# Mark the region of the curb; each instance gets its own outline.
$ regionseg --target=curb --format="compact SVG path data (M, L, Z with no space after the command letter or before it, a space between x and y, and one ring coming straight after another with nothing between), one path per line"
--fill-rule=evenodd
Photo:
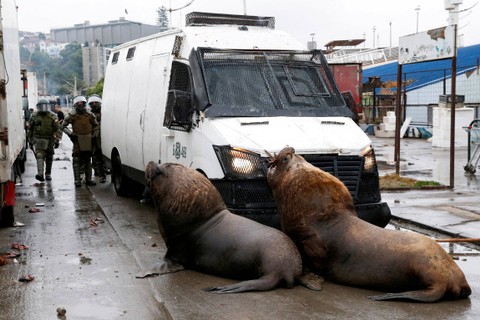
M443 237L447 237L460 239L467 238L462 236L457 233L449 232L443 229L437 228L411 220L392 215L390 222L392 225L407 229L423 234L422 231L426 230L435 233L431 236L437 237L439 236ZM461 245L476 250L480 250L480 243L467 243L465 242Z

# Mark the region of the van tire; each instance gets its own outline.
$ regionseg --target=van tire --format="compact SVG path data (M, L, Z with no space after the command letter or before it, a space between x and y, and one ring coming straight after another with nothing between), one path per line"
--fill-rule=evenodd
M125 176L122 163L119 155L115 154L113 157L112 162L112 182L114 185L115 190L118 196L125 197L129 195L128 189L127 184L128 186L129 179Z
M0 213L0 228L9 227L13 227L14 225L14 207L12 206L5 206L1 208Z

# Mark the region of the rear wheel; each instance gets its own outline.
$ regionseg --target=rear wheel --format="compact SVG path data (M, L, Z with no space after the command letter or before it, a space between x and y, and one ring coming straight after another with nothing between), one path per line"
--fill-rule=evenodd
M129 195L128 186L130 179L129 179L125 176L123 167L121 161L120 156L117 154L113 156L112 163L112 181L114 185L115 190L118 196L120 196L124 197Z
M474 174L476 172L476 168L472 165L470 164L466 164L468 165L464 166L464 169L466 172Z
M1 208L0 217L0 227L12 227L14 224L14 207L12 206L5 206Z

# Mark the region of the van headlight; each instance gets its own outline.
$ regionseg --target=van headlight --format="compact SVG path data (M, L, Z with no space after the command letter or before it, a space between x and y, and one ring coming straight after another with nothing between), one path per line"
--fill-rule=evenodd
M362 150L362 155L364 158L364 164L363 168L364 172L370 173L377 172L377 167L375 155L373 148L370 146Z
M228 179L247 179L264 178L266 175L267 162L261 158L259 154L242 149L229 146L213 146L214 149L225 176Z

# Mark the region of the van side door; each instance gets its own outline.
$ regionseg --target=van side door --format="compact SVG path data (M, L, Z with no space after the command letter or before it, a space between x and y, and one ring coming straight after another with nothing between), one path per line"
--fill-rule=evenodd
M151 57L150 64L150 70L148 78L148 85L146 107L144 114L142 118L143 124L144 134L142 142L143 144L143 164L153 161L159 163L161 159L163 139L163 126L165 107L167 100L168 82L168 78L170 71L170 62L171 56L169 52L156 54Z

